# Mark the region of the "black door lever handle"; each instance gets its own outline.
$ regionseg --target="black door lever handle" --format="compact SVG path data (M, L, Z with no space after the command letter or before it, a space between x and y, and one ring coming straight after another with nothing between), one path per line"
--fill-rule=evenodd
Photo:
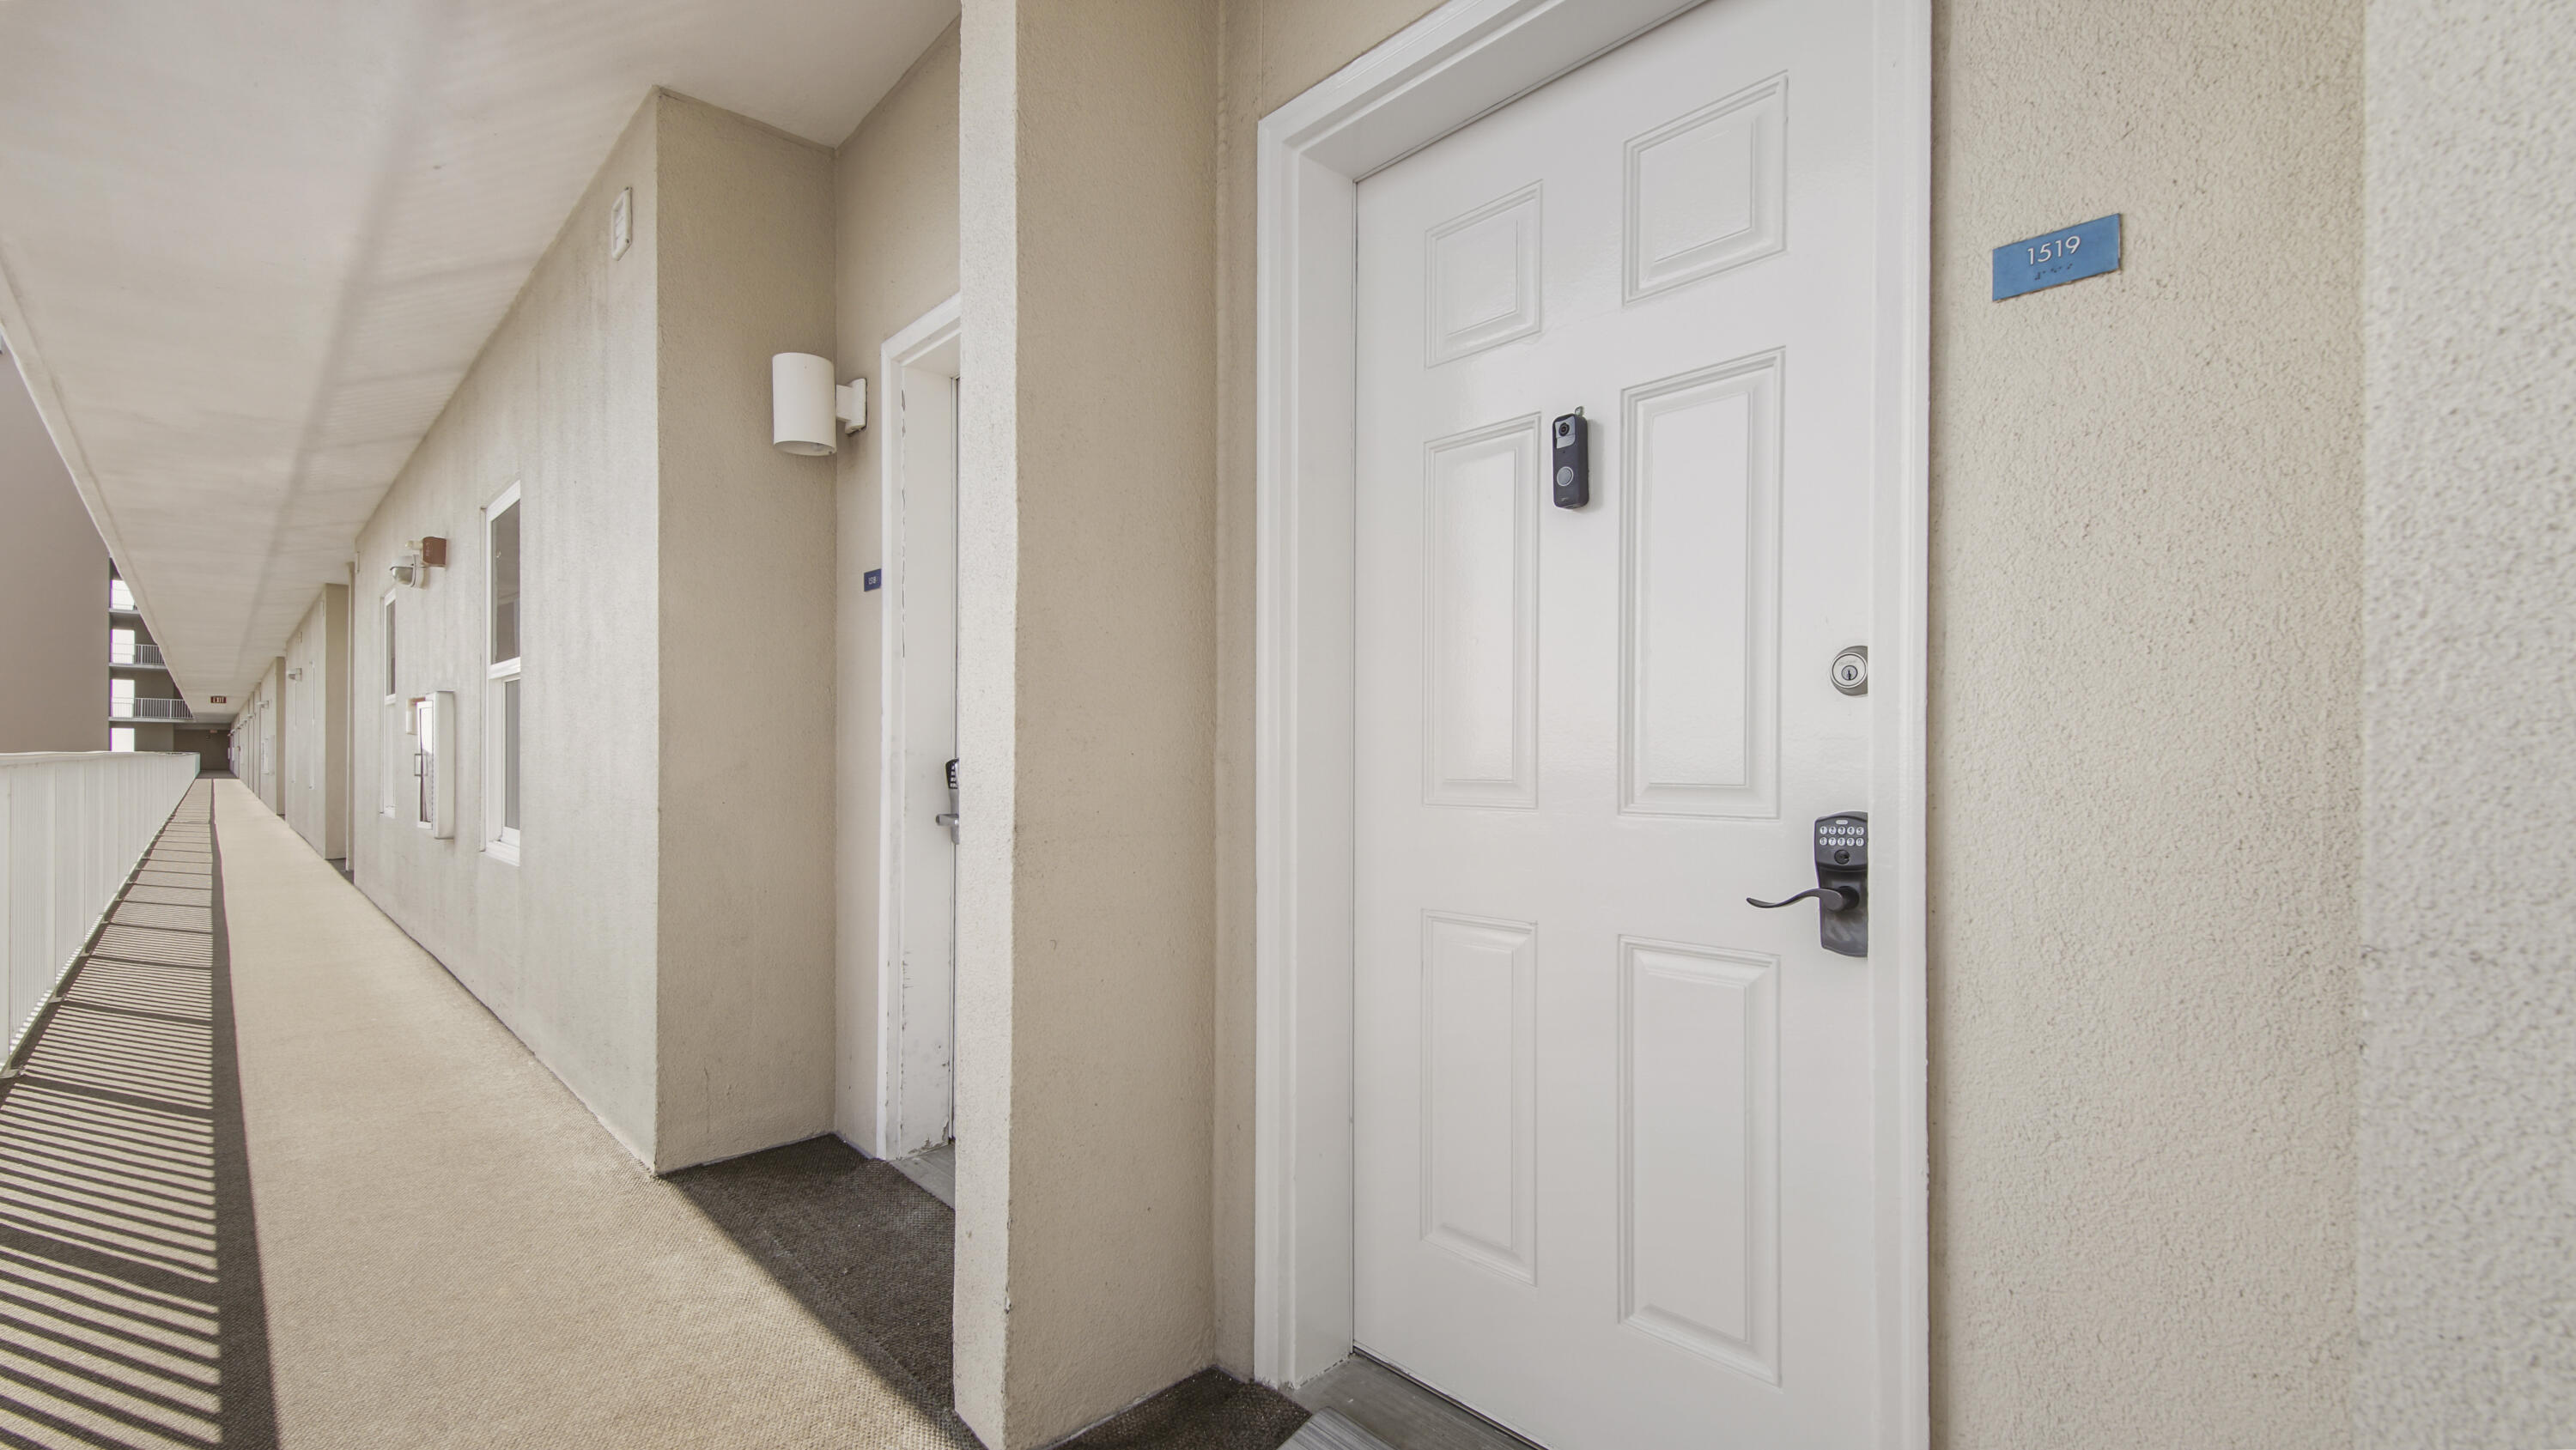
M1806 899L1815 898L1826 912L1846 910L1856 899L1856 895L1832 888L1819 887L1804 890L1780 901L1768 902L1749 897L1745 898L1748 904L1762 909L1775 909L1789 906Z
M1867 890L1868 852L1867 813L1854 811L1818 818L1813 825L1813 853L1817 886L1776 902L1745 897L1754 908L1775 909L1812 899L1819 903L1819 944L1827 951L1854 957L1867 956Z

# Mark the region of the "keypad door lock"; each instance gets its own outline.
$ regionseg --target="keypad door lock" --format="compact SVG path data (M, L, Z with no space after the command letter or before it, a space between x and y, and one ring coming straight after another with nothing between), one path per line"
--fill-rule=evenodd
M950 809L933 817L935 824L945 827L948 831L953 843L960 840L959 787L958 782L958 759L953 758L946 762L945 779Z
M1868 956L1867 909L1868 819L1867 812L1845 812L1816 819L1814 826L1814 859L1818 885L1779 901L1768 902L1748 897L1748 905L1773 910L1813 897L1819 904L1820 944L1829 951L1856 957Z

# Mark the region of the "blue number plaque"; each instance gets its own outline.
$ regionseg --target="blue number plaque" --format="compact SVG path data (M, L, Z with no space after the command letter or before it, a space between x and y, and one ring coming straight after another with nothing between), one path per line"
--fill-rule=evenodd
M863 576L863 592L874 591L880 588L882 584L882 569L871 569L866 571Z
M2000 301L2023 294L2118 270L2121 263L2121 214L2114 214L1993 249L1993 300Z

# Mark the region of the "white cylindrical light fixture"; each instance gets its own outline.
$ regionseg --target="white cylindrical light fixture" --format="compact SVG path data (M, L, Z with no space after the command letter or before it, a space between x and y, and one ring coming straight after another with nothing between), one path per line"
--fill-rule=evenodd
M833 365L830 359L818 355L790 352L773 355L773 442L783 452L808 456L830 455L837 451L838 423L836 416Z

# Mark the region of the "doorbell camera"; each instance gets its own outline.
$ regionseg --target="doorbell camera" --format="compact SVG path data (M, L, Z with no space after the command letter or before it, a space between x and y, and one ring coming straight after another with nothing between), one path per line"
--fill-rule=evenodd
M1558 508L1581 509L1589 503L1589 468L1588 425L1579 407L1575 412L1555 418L1551 428L1553 501Z

